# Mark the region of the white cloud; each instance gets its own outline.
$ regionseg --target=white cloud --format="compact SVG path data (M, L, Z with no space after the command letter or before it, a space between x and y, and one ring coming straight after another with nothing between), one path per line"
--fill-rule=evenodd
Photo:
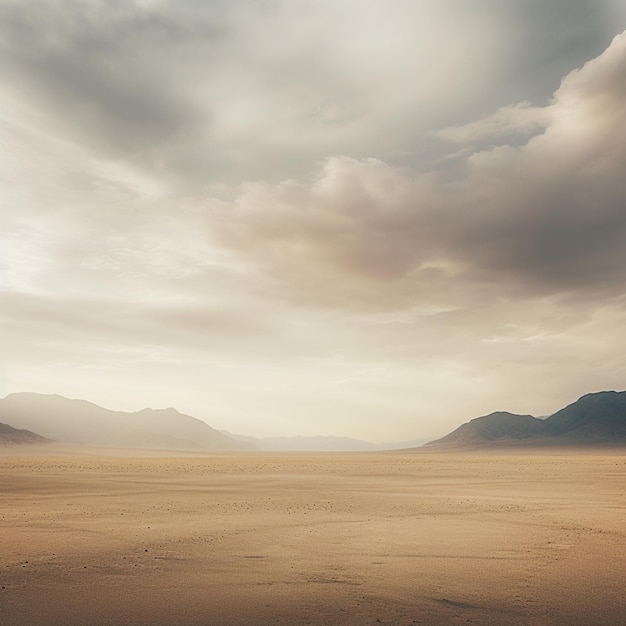
M439 137L454 142L464 144L470 144L488 140L495 142L500 142L508 137L517 138L535 134L543 130L549 122L550 112L548 108L534 107L528 102L523 102L513 107L502 107L494 114L481 120L460 126L452 126L441 130L434 134Z

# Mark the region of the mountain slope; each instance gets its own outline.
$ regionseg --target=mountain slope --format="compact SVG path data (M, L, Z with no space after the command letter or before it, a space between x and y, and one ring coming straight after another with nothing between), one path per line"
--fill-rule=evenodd
M201 420L180 413L172 408L161 410L147 409L134 413L112 411L86 401L69 399L56 395L44 395L32 393L17 393L0 400L0 419L17 427L33 430L54 441L87 445L158 449L201 450L237 450L254 449L251 445L236 440L212 428Z
M471 420L442 438L428 443L427 446L488 446L509 444L540 445L562 445L571 444L582 445L615 444L626 444L626 392L605 391L584 395L575 402L560 410L544 420L528 415L520 415L504 412L497 412Z
M22 429L17 429L7 424L0 423L0 445L14 445L31 444L50 443L48 439L28 430Z
M546 431L550 436L593 441L626 440L626 392L604 391L606 392L592 393L583 396L574 403L560 410L548 418L545 422Z
M520 440L535 437L541 433L543 429L542 421L530 415L519 415L506 412L495 412L488 415L475 418L459 427L444 437L425 445L438 444L451 444L464 445L507 440Z

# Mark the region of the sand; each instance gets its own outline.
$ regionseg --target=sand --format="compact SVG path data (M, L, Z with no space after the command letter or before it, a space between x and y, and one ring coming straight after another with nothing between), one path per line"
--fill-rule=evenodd
M0 450L0 622L4 624L626 624L626 455L618 453L458 454L301 454L163 455L84 450L14 448Z

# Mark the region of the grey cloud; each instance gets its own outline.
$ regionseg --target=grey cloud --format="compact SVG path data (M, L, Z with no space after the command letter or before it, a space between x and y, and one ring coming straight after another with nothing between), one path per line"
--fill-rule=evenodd
M114 158L138 158L157 164L166 142L192 138L207 125L210 113L198 107L184 90L182 78L190 76L185 62L194 46L209 48L220 36L221 25L208 19L193 19L140 8L137 4L122 2L76 2L54 3L46 1L33 3L4 3L0 8L1 64L6 79L28 94L31 103L51 111L77 142L91 144Z
M469 156L464 176L451 181L437 175L416 175L375 160L358 161L343 156L327 160L317 179L308 183L247 186L213 226L227 242L284 282L285 293L296 299L323 304L394 308L420 302L423 297L443 306L469 298L576 293L621 296L626 275L626 255L623 243L626 237L625 184L622 165L626 160L625 75L626 37L624 33L599 57L566 77L547 107L533 112L532 118L542 119L546 129L521 146L501 146ZM483 124L490 129L494 118L488 118Z
M477 155L471 161L471 170L463 188L467 201L476 208L462 224L462 231L457 235L460 245L464 240L473 243L472 252L464 251L474 264L491 271L552 290L578 290L621 293L625 269L622 241L626 232L625 189L621 166L626 156L624 105L626 100L624 61L626 57L626 33L616 38L605 53L565 78L549 107L550 121L545 131L520 148L501 148Z
M374 155L391 163L414 163L432 155L434 143L423 139L427 131L487 112L493 101L506 105L512 76L527 91L541 82L544 98L557 75L538 69L541 59L527 59L525 44L530 33L560 15L564 40L548 51L559 60L558 69L572 67L607 30L608 3L558 2L496 3L485 1L471 6L455 0L429 5L398 0L385 6L359 3L219 2L42 2L5 2L0 5L1 65L6 83L51 116L51 126L60 126L74 141L89 146L98 157L126 160L191 190L211 180L272 179L303 175L314 162L336 153L362 158ZM533 49L547 54L551 39L545 36Z
M520 2L512 1L501 3L516 27L510 34L512 45L507 71L501 78L504 83L503 93L507 94L508 102L527 99L538 105L546 104L554 89L554 85L565 75L588 60L600 54L615 34L626 27L624 11L619 2L586 0L554 0L548 3L534 0Z

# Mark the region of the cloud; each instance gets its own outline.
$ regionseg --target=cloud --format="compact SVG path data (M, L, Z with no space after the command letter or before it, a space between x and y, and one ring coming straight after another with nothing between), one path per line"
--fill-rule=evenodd
M193 69L184 64L195 45L202 45L208 52L217 45L223 25L207 17L194 20L124 2L76 2L56 3L41 1L26 6L21 3L5 2L0 9L2 37L2 66L5 82L51 116L51 123L63 129L76 142L86 145L111 158L123 158L149 165L156 170L162 168L168 145L177 146L207 133L211 112L203 110L184 87L185 83L194 79Z
M622 164L626 156L626 34L621 34L602 55L567 76L548 105L542 108L523 105L500 110L496 115L450 132L469 139L505 128L505 135L527 132L530 122L540 120L544 129L521 145L502 145L470 154L458 179L435 173L419 174L372 159L358 160L345 157L328 158L310 183L290 181L277 185L263 183L243 185L232 204L209 204L210 225L223 242L262 267L283 284L283 297L322 306L392 308L424 304L449 307L488 297L525 297L574 294L612 297L622 295L626 275L624 181Z
M481 120L460 126L452 126L439 131L434 134L443 139L462 144L474 144L480 141L489 140L497 142L510 137L523 137L529 135L535 135L547 126L550 111L541 107L534 107L528 102L523 102L511 107L502 107L494 114Z
M263 179L273 181L306 175L312 164L337 153L360 159L374 156L392 164L414 164L428 159L435 143L427 134L440 126L465 128L457 120L479 115L494 101L506 103L514 75L521 89L543 98L546 87L573 58L576 62L607 27L611 3L553 2L549 6L537 0L519 6L485 1L471 7L455 0L431 4L396 0L381 7L354 1L302 3L248 1L199 3L189 0L174 3L128 1L94 2L38 0L27 4L9 0L0 4L0 63L3 89L48 116L47 126L90 151L95 158L121 161L183 191L194 193L208 183ZM559 38L544 37L529 52L525 47L529 37L537 37L538 27L559 31ZM493 121L501 130L511 128L509 107L504 106ZM545 68L546 48L559 63Z
M0 64L3 87L47 114L49 124L105 160L122 160L187 189L215 181L266 178L278 181L285 173L304 174L313 162L331 154L344 153L359 157L408 151L407 136L419 137L430 122L459 98L473 98L494 50L506 46L505 25L494 29L495 20L453 3L429 6L396 0L392 10L350 1L342 3L236 2L81 2L73 0L61 3L42 0L27 4L8 0L0 5Z

